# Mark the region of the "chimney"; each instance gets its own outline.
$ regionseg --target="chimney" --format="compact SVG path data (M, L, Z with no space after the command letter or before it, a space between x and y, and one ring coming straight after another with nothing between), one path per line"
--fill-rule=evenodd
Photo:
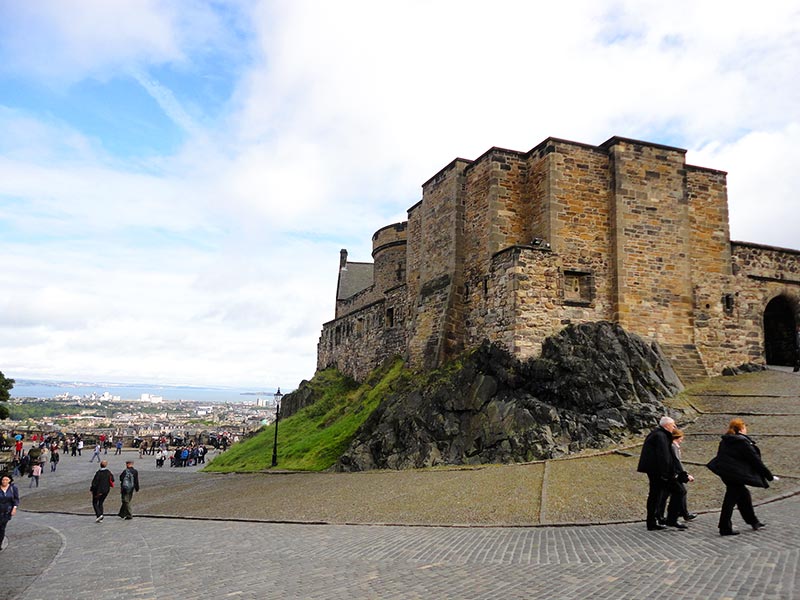
M340 254L340 270L346 269L346 268L348 253L346 249L341 249Z

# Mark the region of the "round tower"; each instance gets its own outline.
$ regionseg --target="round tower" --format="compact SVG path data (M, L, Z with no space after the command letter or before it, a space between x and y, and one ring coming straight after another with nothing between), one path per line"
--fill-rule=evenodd
M406 256L407 234L407 221L382 227L372 237L373 250L375 290L381 293L406 282Z

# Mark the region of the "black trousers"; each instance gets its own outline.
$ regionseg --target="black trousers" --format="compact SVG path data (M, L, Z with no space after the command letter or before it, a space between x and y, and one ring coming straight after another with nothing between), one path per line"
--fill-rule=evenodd
M689 513L687 499L687 489L684 483L674 479L669 482L667 492L664 496L659 506L658 514L659 518L665 518L666 523L675 523L679 517L684 517ZM670 501L667 507L667 498ZM666 508L666 517L664 516Z
M668 491L669 481L663 479L660 475L648 473L649 489L647 500L647 515L646 519L648 527L657 525L657 519L661 517L660 511L664 505L665 500L670 492Z
M92 503L93 507L96 517L101 517L104 513L104 509L103 504L108 494L108 493L103 494L93 495L92 499Z
M734 507L737 507L744 521L748 524L752 525L759 522L755 514L750 493L746 486L738 483L724 482L726 485L726 492L724 497L719 520L719 527L720 531L732 531L732 516Z
M5 532L8 521L10 518L9 516L9 519L1 518L0 519L0 545L2 545L3 540L5 536Z

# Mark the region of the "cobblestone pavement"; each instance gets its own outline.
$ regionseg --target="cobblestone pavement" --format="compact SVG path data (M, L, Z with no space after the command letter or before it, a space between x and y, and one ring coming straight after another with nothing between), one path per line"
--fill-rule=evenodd
M0 577L13 600L37 600L98 596L108 600L194 598L464 598L645 598L665 595L704 600L734 598L792 599L800 596L797 496L758 507L758 515L769 527L757 532L742 528L742 535L728 539L717 536L715 514L702 515L687 531L648 532L642 523L577 527L473 528L311 525L149 518L125 521L109 516L99 525L89 516L23 513L10 524L11 545L0 555Z

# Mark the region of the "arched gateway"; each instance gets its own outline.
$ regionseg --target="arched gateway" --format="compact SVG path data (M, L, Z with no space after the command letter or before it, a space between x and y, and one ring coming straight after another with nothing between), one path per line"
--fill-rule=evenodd
M766 361L768 365L794 366L796 351L796 303L784 295L779 295L771 300L766 306L763 319L764 329L764 342Z

